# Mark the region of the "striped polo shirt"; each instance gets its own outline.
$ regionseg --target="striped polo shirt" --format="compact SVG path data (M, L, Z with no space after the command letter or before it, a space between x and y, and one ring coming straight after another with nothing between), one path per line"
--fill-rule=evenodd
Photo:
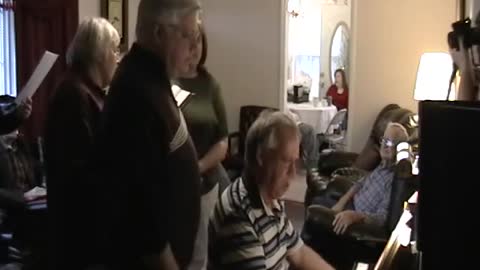
M259 194L257 188L240 177L226 189L217 203L209 225L209 269L226 269L231 270L240 269L244 270L255 269L273 269L277 270L288 269L287 256L301 247L303 243L286 215L283 202L275 201L273 209L268 208Z

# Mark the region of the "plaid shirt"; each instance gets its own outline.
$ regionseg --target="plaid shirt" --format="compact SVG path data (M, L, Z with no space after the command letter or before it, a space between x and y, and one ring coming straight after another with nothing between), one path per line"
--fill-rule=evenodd
M365 214L374 220L374 222L383 225L385 223L388 212L388 206L390 202L392 183L394 176L394 172L391 167L387 167L383 163L376 167L374 171L360 180L357 184L358 191L356 193L353 199L354 207L355 211Z

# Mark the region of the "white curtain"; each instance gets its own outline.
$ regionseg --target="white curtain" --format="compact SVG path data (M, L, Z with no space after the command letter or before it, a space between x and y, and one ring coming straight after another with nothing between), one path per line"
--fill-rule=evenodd
M321 5L318 1L308 0L298 0L294 1L290 0L288 6L300 14L296 17L289 16L288 33L289 72L288 77L290 89L295 84L301 84L305 85L306 80L310 89L310 100L319 96L320 72L321 34Z
M0 0L0 95L6 95L16 96L17 92L16 63L15 36L13 0Z

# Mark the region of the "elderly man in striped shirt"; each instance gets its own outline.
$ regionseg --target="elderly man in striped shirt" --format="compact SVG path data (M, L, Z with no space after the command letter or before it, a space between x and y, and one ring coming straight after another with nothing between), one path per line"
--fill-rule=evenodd
M286 191L291 180L296 174L296 163L299 156L299 133L298 128L294 120L284 113L278 112L270 112L261 115L252 126L248 132L246 140L246 164L243 176L236 180L223 194L217 204L210 221L209 236L209 269L226 269L230 270L241 269L264 269L287 270L290 264L296 269L334 269L311 249L304 244L286 216L284 206L279 200Z

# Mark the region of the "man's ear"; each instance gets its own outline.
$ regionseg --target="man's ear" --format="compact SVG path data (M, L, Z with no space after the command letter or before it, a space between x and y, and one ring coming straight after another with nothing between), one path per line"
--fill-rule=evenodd
M153 41L155 44L155 45L162 44L163 36L166 35L166 31L165 27L159 24L155 24L155 25L153 28L154 33L153 38L154 36Z
M261 149L257 149L256 153L256 157L257 163L260 167L263 166L263 151L262 153Z

